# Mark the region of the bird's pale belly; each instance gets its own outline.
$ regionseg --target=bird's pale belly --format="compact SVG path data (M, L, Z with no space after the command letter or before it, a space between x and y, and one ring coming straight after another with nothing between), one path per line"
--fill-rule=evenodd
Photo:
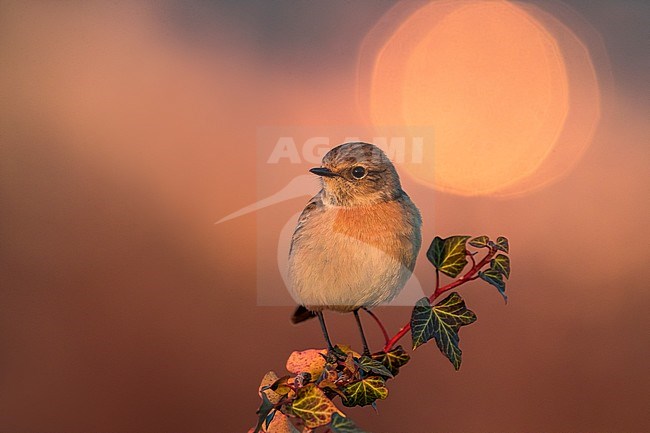
M411 275L417 250L408 240L408 235L393 232L387 227L371 224L362 230L347 230L355 225L347 221L341 221L340 213L335 219L324 218L317 224L313 224L295 245L290 258L289 273L292 284L292 294L296 301L313 311L324 310L350 311L360 307L371 307L392 300L401 290ZM347 228L342 231L339 227Z

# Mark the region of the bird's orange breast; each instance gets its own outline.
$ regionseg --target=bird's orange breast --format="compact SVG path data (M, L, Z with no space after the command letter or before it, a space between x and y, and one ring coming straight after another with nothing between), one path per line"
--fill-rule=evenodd
M413 266L413 258L411 253L412 245L408 245L412 236L413 227L409 218L408 210L400 201L391 201L368 206L348 207L337 208L333 223L333 231L355 239L380 250L396 260L400 261L403 265L412 270Z

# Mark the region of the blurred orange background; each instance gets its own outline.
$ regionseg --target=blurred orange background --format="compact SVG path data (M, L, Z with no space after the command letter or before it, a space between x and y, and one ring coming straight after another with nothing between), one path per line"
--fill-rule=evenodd
M323 128L366 124L368 114L359 102L359 58L366 37L396 4L388 1L260 2L1 2L0 7L0 432L242 432L255 424L259 381L268 370L282 371L289 352L323 345L317 322L294 327L287 319L294 308L257 306L257 267L269 269L268 280L281 286L276 249L258 247L267 230L277 237L281 226L305 205L306 197L296 198L217 225L213 222L260 199L257 174L259 128L278 125ZM477 282L462 287L461 294L480 319L460 332L464 366L457 373L432 344L418 350L396 380L389 382L390 398L378 404L379 414L368 408L346 411L361 427L372 432L642 432L650 430L648 357L650 353L647 270L648 250L650 101L644 96L650 64L645 48L650 8L645 1L529 2L570 27L590 51L599 83L599 121L588 141L557 174L515 194L474 196L431 186L404 172L403 185L424 214L424 246L436 235L471 234L509 237L513 267L507 307L493 288ZM327 322L336 341L359 344L353 317L330 314ZM391 331L396 331L411 315L406 306L377 309ZM433 284L431 268L422 256L415 272L425 289ZM378 330L370 322L367 327L374 348L382 344ZM278 189L287 182L284 174L278 174ZM307 166L294 166L295 174L303 174Z

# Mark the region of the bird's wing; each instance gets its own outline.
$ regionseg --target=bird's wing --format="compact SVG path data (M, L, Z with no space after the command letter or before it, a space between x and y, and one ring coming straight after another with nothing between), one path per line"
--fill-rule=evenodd
M314 215L322 210L323 206L320 191L318 194L311 198L309 202L304 209L301 214L298 220L296 228L292 237L291 243L290 250L289 254L291 255L294 245L299 238L303 229L308 222Z

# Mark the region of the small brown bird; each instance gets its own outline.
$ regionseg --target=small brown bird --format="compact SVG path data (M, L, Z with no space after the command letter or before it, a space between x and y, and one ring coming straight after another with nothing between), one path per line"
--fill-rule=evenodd
M360 308L368 309L391 300L400 292L412 274L421 244L421 219L419 211L401 187L399 177L392 163L378 147L368 143L355 142L343 144L332 149L324 156L321 167L311 168L311 172L321 177L322 189L308 203L301 215L293 235L289 256L289 276L292 296L301 305L293 316L294 324L312 313L318 316L329 350L332 346L323 317L323 310L354 313L360 331L365 353L370 353L358 314Z

